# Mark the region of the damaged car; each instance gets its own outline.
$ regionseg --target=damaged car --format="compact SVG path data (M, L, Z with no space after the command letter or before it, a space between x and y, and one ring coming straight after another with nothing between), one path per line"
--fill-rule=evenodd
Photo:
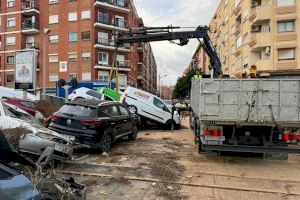
M47 147L54 147L53 159L58 160L65 160L70 158L73 151L72 146L72 142L62 135L41 126L37 120L29 114L13 105L7 104L0 100L0 128L6 137L9 141L16 149L22 153L32 154L40 156Z

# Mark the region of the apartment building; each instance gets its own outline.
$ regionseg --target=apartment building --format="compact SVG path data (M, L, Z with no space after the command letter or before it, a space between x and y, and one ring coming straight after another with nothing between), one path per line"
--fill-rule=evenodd
M238 73L248 73L251 67L256 67L259 74L266 72L276 75L300 75L300 58L299 54L300 40L300 28L297 22L300 16L300 2L295 0L222 0L219 5L210 23L212 31L211 38L219 54L223 67L223 73L232 76ZM209 66L209 60L206 60L204 65Z
M37 66L37 87L43 87L54 88L57 80L62 79L69 79L76 76L78 80L88 81L95 80L103 82L108 81L113 62L116 59L118 67L118 79L121 87L125 87L129 84L137 87L137 65L138 61L137 50L137 45L124 45L119 47L115 56L115 34L129 32L129 27L134 27L138 25L137 18L138 16L132 0L20 0L1 0L1 25L0 30L1 52L0 85L10 87L14 87L14 54L17 50L34 48L38 51ZM43 77L46 73L45 81L43 81Z

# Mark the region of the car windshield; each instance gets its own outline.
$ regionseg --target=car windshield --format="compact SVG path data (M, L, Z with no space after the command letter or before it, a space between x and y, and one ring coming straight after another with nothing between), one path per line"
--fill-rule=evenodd
M90 90L86 92L86 94L101 100L102 98L102 94L98 93L97 92L93 90Z
M97 113L97 109L92 107L79 105L64 105L60 110L61 113L72 117L76 116L77 117L95 117Z
M25 121L28 122L40 125L42 124L35 118L29 114L24 113L26 112L21 112L16 109L15 109L11 106L7 104L3 103L3 108L6 115L11 117L20 119Z

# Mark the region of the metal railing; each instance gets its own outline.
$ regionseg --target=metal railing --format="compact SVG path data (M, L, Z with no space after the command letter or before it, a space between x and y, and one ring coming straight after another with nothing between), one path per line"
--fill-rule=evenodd
M96 22L104 24L111 25L116 27L128 29L129 27L129 25L127 21L125 20L120 19L116 18L111 21L107 18L106 17L98 16L96 20Z
M38 29L39 29L39 24L38 23L24 22L22 24L22 30Z
M119 7L123 8L127 8L128 9L129 7L127 3L125 1L121 0L95 0L96 2L105 3Z
M98 44L107 46L111 47L115 47L115 41L110 39L104 38L96 38L96 39L95 43ZM122 45L118 47L129 49L130 49L130 46Z

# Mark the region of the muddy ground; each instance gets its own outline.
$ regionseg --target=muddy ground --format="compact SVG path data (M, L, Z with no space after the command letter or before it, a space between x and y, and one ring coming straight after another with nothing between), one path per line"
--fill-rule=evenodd
M123 140L114 145L111 151L108 155L103 155L91 152L77 152L73 161L64 164L61 172L67 176L73 176L80 182L87 186L87 199L91 200L100 199L118 200L119 199L132 199L136 200L143 199L149 200L164 199L177 200L175 199L227 200L237 199L274 200L288 199L293 200L300 199L300 156L290 156L288 160L283 161L273 160L266 160L259 156L239 155L222 156L215 154L198 154L196 146L194 144L192 131L187 128L187 119L182 129L174 132L169 131L151 130L140 131L137 141L132 142Z

